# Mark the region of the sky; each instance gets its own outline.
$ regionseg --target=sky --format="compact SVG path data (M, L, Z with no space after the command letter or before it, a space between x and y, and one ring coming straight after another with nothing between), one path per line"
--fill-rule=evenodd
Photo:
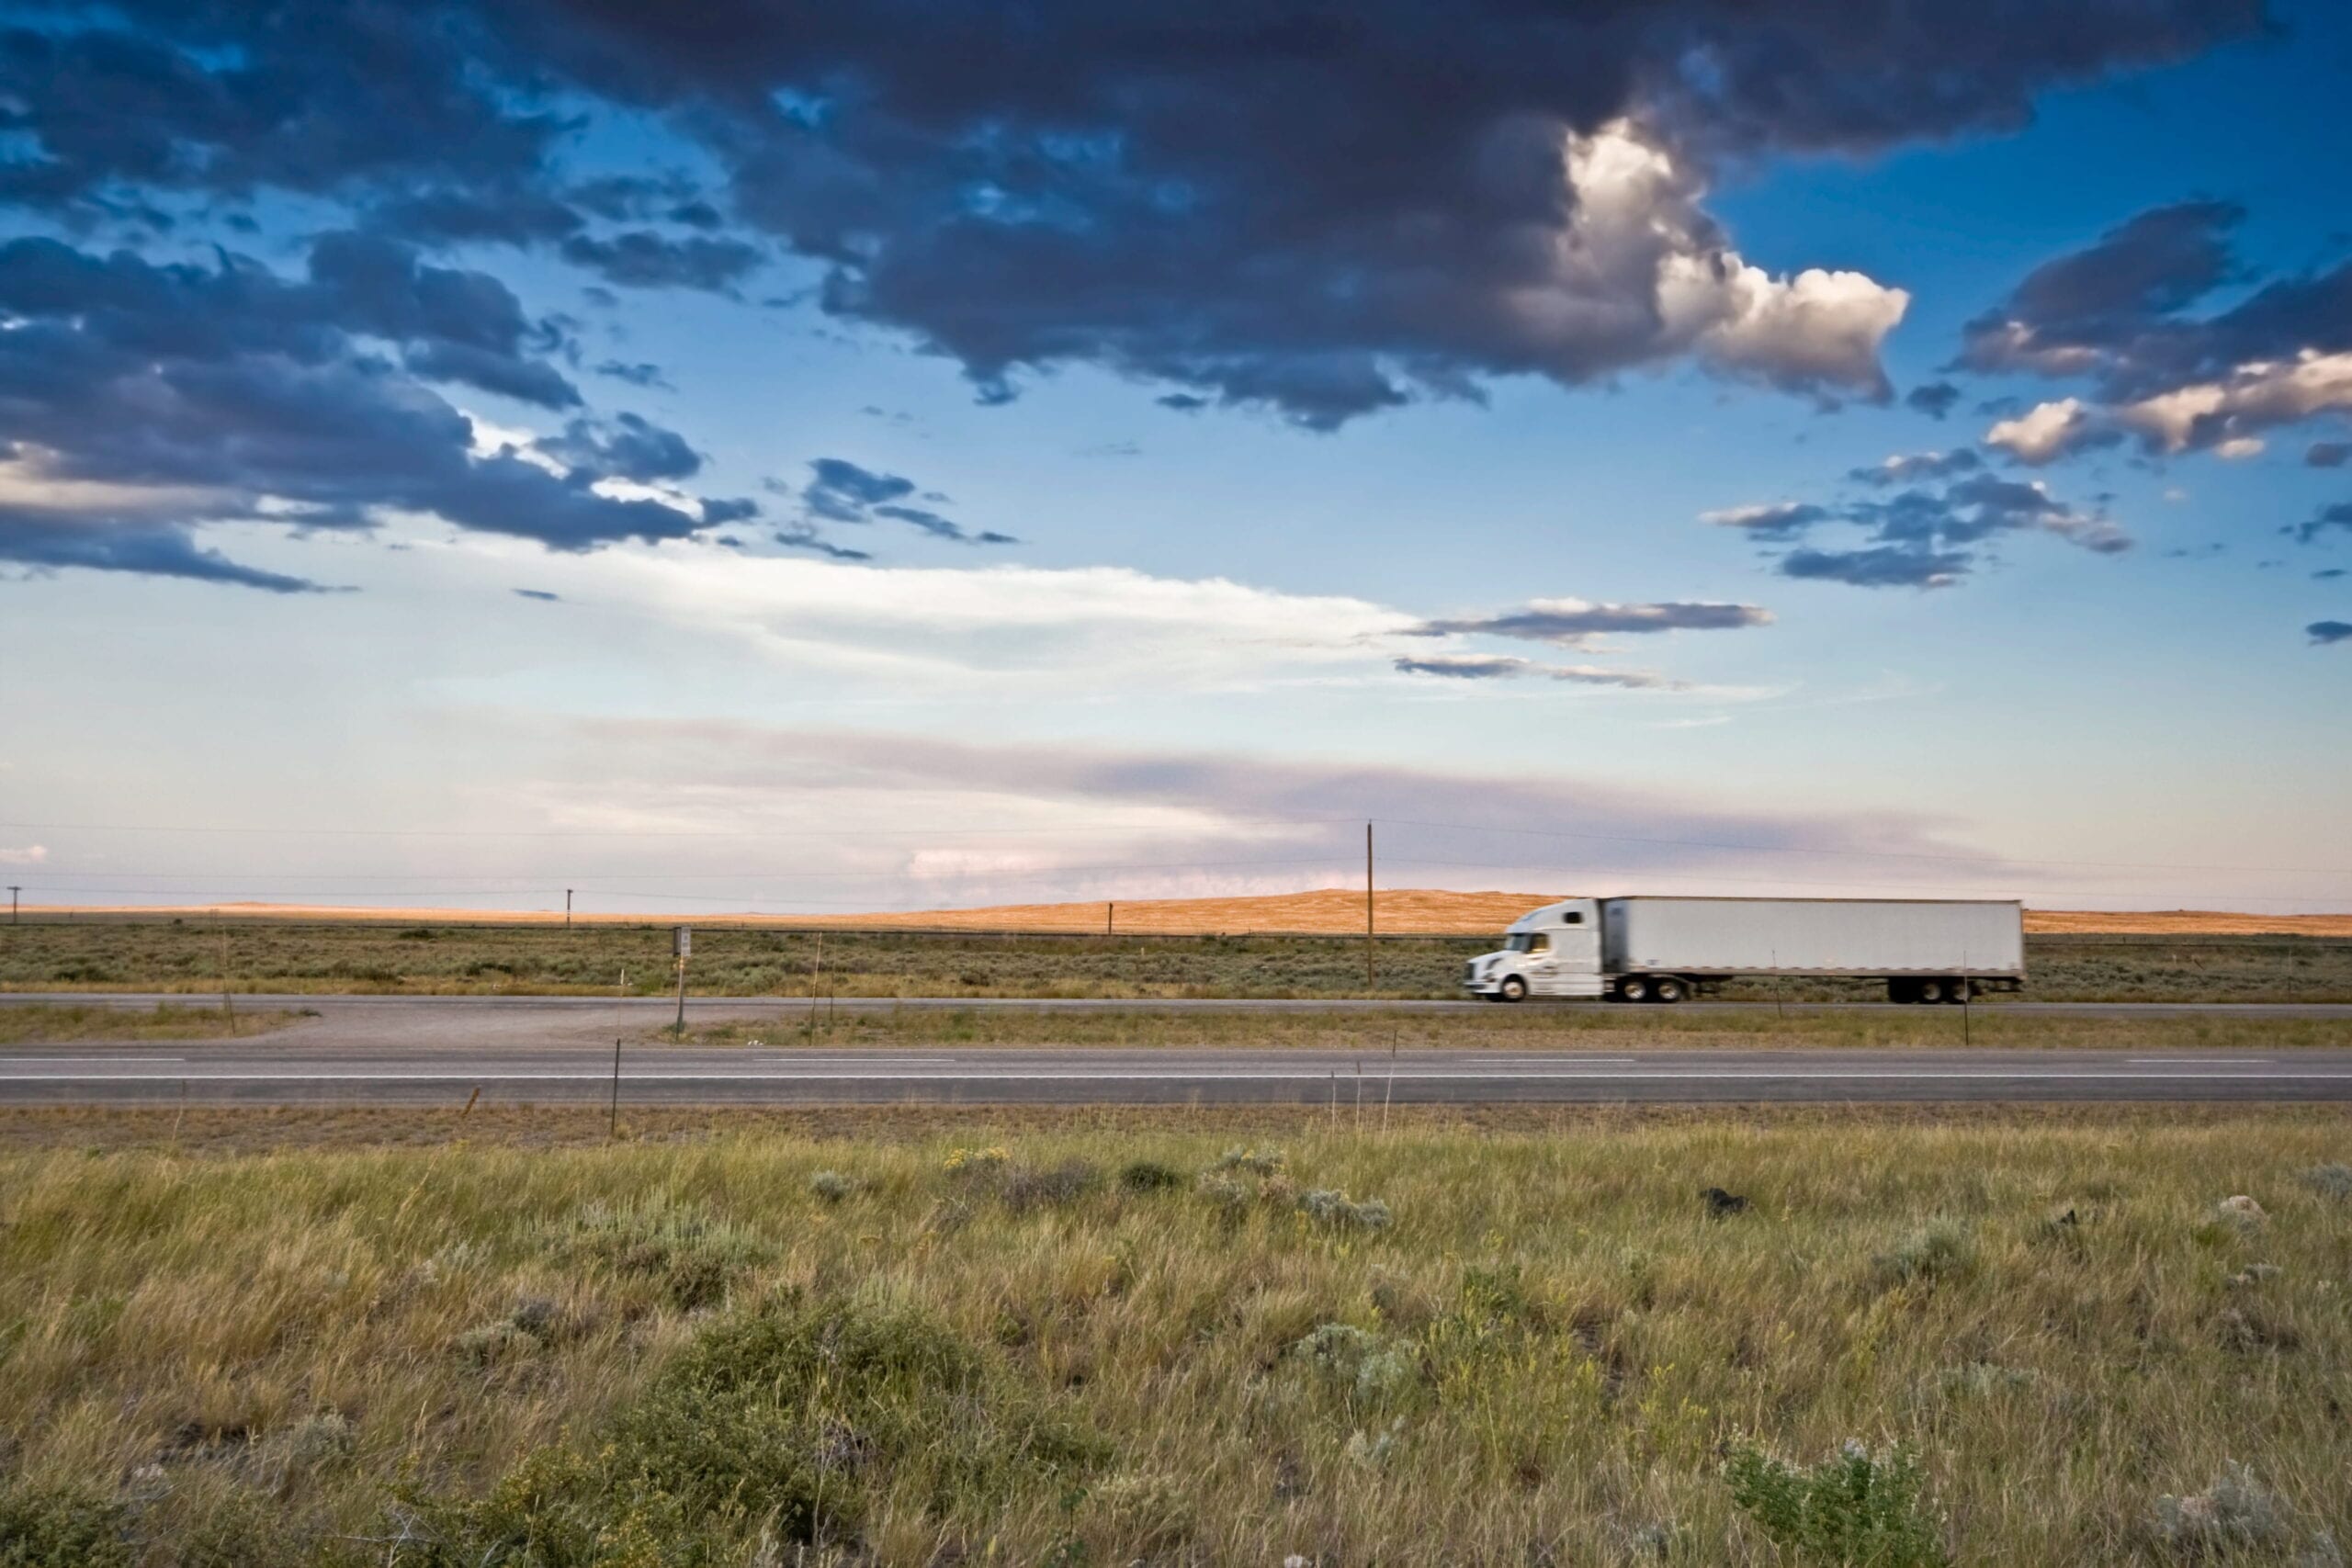
M702 913L868 910L1275 891L1357 882L1372 821L1382 885L1541 892L2018 897L2041 907L2352 910L2352 237L2335 173L2352 163L2352 13L2325 3L1669 0L1648 6L877 3L836 14L738 0L687 9L567 0L302 6L135 0L109 6L0 6L0 875L29 904L333 903Z

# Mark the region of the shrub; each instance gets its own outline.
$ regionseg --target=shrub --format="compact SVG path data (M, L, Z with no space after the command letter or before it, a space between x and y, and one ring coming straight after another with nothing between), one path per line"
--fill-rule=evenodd
M1238 1170L1261 1177L1272 1176L1284 1171L1286 1161L1284 1152L1277 1146L1262 1150L1237 1145L1227 1150L1211 1168L1216 1171L1229 1172Z
M1100 1178L1094 1166L1080 1160L1069 1160L1047 1168L1015 1168L1006 1176L999 1193L1006 1205L1016 1212L1042 1206L1057 1206L1073 1201L1091 1189Z
M1119 1173L1119 1184L1124 1190L1139 1193L1170 1190L1183 1185L1185 1179L1181 1171L1163 1163L1148 1160L1137 1160L1125 1165Z
M0 1568L129 1568L135 1559L127 1537L128 1509L99 1493L80 1487L30 1485L18 1482L0 1484Z
M1724 1470L1735 1502L1780 1546L1802 1562L1831 1568L1931 1568L1948 1562L1935 1529L1920 1506L1920 1474L1914 1458L1899 1447L1879 1456L1850 1439L1838 1453L1809 1468L1795 1468L1749 1444L1737 1448Z
M740 1275L768 1257L768 1247L754 1234L696 1205L676 1203L658 1195L641 1204L612 1208L597 1202L580 1212L561 1238L566 1251L619 1272L654 1280L672 1303L684 1311L714 1304L723 1299Z
M1323 1324L1294 1345L1290 1353L1329 1383L1344 1390L1353 1404L1377 1404L1392 1400L1408 1391L1419 1378L1419 1366L1408 1349L1388 1344L1378 1336L1349 1325L1335 1322Z
M2275 1551L2285 1547L2291 1532L2283 1509L2245 1465L2232 1461L2206 1491L2181 1495L2165 1495L2157 1501L2152 1526L2157 1540L2177 1555L2188 1558L2225 1555L2246 1548Z
M1974 1241L1964 1228L1949 1220L1939 1220L1901 1238L1893 1248L1873 1258L1873 1272L1881 1286L1936 1280L1962 1274L1974 1265Z
M1387 1205L1379 1200L1367 1200L1362 1202L1351 1201L1344 1192L1331 1190L1311 1190L1298 1196L1297 1207L1317 1224L1337 1228L1353 1228L1374 1231L1386 1228L1393 1219Z
M2339 1200L2352 1200L2352 1166L2329 1162L2301 1172L2301 1179L2308 1186L2324 1196Z
M714 1324L660 1372L643 1395L608 1424L596 1449L554 1448L530 1454L480 1500L453 1502L408 1490L401 1498L413 1515L388 1561L402 1568L456 1568L457 1563L567 1568L618 1563L663 1568L735 1560L723 1550L760 1528L798 1543L854 1533L874 1498L906 1485L944 1505L1000 1507L1023 1488L1078 1477L1104 1457L1098 1439L1056 1416L1042 1395L1004 1365L922 1313L898 1308L783 1299Z
M826 1169L812 1174L808 1183L811 1193L820 1200L830 1204L837 1204L854 1194L858 1185L852 1179L835 1170Z

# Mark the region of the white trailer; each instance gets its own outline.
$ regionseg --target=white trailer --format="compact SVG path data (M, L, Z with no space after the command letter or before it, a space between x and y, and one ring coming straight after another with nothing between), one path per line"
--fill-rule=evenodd
M1468 962L1464 989L1483 999L1510 1001L1542 996L1673 1003L1737 976L1775 976L1882 979L1893 1002L1957 1002L1989 990L2016 990L2025 980L2021 905L2015 901L1802 899L1629 897L1566 900L1533 910L1510 926L1504 948Z

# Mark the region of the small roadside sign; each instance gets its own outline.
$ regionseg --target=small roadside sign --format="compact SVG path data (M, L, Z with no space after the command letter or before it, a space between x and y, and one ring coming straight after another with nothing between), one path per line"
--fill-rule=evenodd
M691 951L691 927L681 925L673 929L673 955L682 958L688 956Z

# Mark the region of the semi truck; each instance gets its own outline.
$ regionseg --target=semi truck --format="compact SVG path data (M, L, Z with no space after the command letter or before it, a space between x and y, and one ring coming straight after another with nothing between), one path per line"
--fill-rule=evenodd
M1963 1002L1975 994L2020 988L2025 978L2021 905L2016 901L1907 900L1674 897L1568 898L1537 908L1510 924L1503 948L1468 961L1462 979L1465 992L1487 1001L1516 1002L1533 998L1585 998L1625 1002L1676 1003L1738 976L1838 977L1883 980L1889 1001L1914 1004Z

